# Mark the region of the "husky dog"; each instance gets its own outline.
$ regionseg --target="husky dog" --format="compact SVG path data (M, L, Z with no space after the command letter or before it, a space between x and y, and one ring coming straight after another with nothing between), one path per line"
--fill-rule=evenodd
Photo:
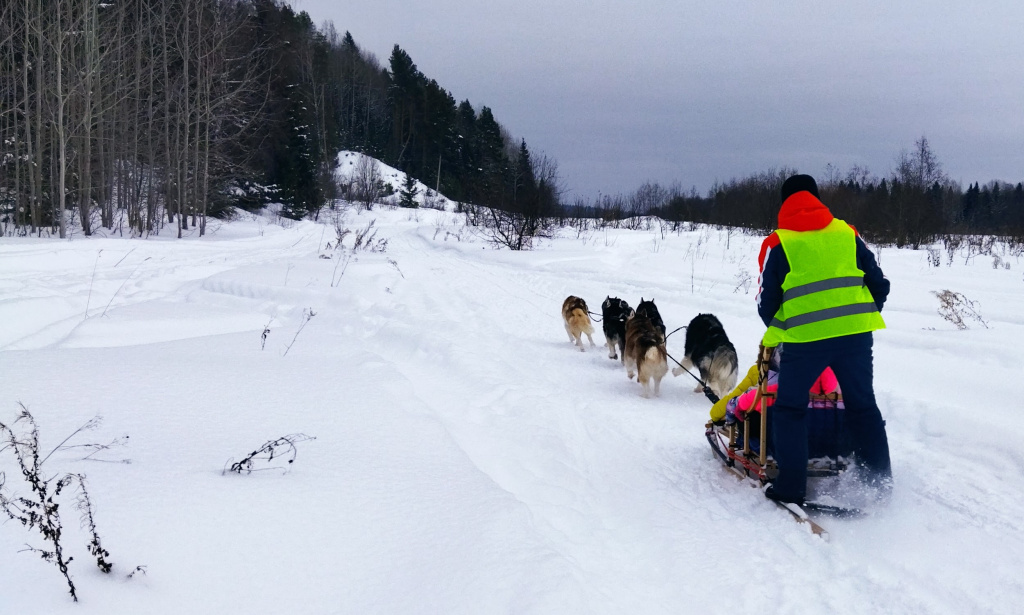
M654 380L653 394L657 397L660 393L660 381L668 373L667 354L665 346L665 338L650 318L643 316L638 313L633 313L626 323L625 344L623 357L627 372L627 376L631 379L636 375L643 388L642 396L648 399L651 395L650 380Z
M653 325L660 331L663 341L666 339L666 328L661 316L653 300L645 301L642 297L636 309L636 313L651 320Z
M581 298L569 295L563 303L562 312L565 328L571 342L579 348L581 352L585 351L581 336L585 333L590 342L591 347L596 347L592 338L594 331L589 316L586 302Z
M734 346L728 339L720 321L713 314L699 314L687 325L682 368L673 368L673 375L677 376L683 373L683 368L689 369L695 366L699 369L701 378L718 397L723 397L736 386L738 375L738 359ZM694 392L701 392L702 388L699 384Z
M618 359L625 360L624 353L626 323L632 311L626 301L608 296L602 304L602 326L609 352L609 359Z

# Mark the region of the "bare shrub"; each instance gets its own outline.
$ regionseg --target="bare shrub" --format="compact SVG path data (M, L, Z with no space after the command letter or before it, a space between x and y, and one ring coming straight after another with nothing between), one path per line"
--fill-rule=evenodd
M347 226L344 213L339 211L340 212L336 212L332 220L336 235L335 239L334 248L336 250L342 247L344 239L352 232Z
M301 332L308 323L316 314L311 308L303 310L303 320L296 332L292 340L286 348L282 356L286 356L297 339Z
M434 229L433 240L436 240L441 233L444 232L443 240L446 241L451 238L461 242L463 238L463 234L467 227L465 223L457 227L452 222L451 224L445 216L437 215L434 220Z
M963 243L963 236L948 234L943 236L942 242L947 254L947 266L951 266L955 257L957 252Z
M741 269L736 273L735 279L737 284L734 290L734 293L738 293L742 289L746 295L748 294L752 283L752 275L745 269Z
M374 204L392 192L382 179L379 166L376 160L368 156L362 155L358 164L353 180L353 190L355 198L365 210L370 210Z
M425 208L443 211L445 210L445 199L438 193L433 190L428 188L424 194L422 206Z
M85 486L85 475L69 473L51 475L43 469L43 464L54 452L71 448L65 446L71 437L85 430L93 421L80 428L40 460L39 433L36 422L26 407L19 403L21 410L18 417L9 425L0 421L0 434L3 439L0 452L9 451L13 454L29 495L19 495L8 488L5 475L0 472L0 508L10 519L18 522L27 529L37 531L48 546L41 548L29 546L26 550L36 553L44 560L55 565L66 581L73 600L78 601L76 588L71 578L68 565L74 558L67 554L64 541L65 531L60 515L61 497L69 486L76 485L78 489L74 507L81 513L81 525L89 535L87 549L102 573L109 573L114 565L106 559L111 555L102 547L95 523L91 501Z
M340 282L344 275L347 268L353 257L352 253L348 253L337 260L332 274L331 287L336 287ZM341 268L341 272L339 275L338 273L339 266Z
M981 316L977 302L969 300L963 294L946 289L942 291L931 291L938 298L940 303L938 310L939 315L945 320L953 324L960 330L965 330L969 328L967 320L975 321L981 324L984 328L989 328L986 322Z
M317 438L301 433L287 435L268 441L239 461L229 460L222 474L229 472L250 474L255 471L274 470L286 471L287 465L274 464L275 459L279 461L283 460L289 465L293 463L297 456L296 443L313 440ZM268 467L256 467L257 464L266 464Z
M355 231L354 236L354 244L352 250L356 251L365 246L368 248L373 241L376 235L375 220L371 220L364 229Z
M555 229L554 220L541 214L537 210L514 211L467 204L463 206L468 223L477 229L484 238L495 246L508 248L514 251L531 250L536 239L552 237Z

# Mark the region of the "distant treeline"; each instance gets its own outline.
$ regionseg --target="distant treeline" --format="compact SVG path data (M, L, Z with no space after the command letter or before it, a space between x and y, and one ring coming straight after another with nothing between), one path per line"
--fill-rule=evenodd
M916 247L947 235L1001 235L1024 243L1024 183L1013 184L997 181L982 185L975 183L964 188L947 177L926 138L921 137L912 150L900 153L895 168L888 177L877 177L857 166L844 174L830 167L818 181L822 200L835 215L855 225L862 234L876 242ZM630 195L605 196L595 202L579 200L563 209L563 216L573 220L598 217L606 223L628 226L640 225L644 216L655 216L670 222L692 222L743 228L756 233L766 233L776 228L781 184L796 170L780 169L715 184L704 197L693 190L685 194L678 186L667 188L649 182Z
M365 152L409 173L454 199L504 207L518 207L531 200L555 199L556 169L549 159L532 157L524 141L514 141L488 108L458 102L435 81L422 75L406 52L396 45L385 68L347 33L340 35L331 24L319 30L306 13L297 13L281 0L13 0L0 4L0 232L67 234L65 212L73 212L83 233L90 234L100 227L144 236L170 223L179 235L194 226L204 233L206 216L217 216L234 206L253 209L278 201L288 217L315 216L335 195L336 152L346 148Z
M237 207L255 209L277 202L288 217L316 216L338 196L372 201L373 190L339 195L335 172L337 153L346 148L366 153L404 171L465 206L475 224L490 225L502 245L526 247L568 219L633 226L651 214L672 222L700 222L765 232L775 227L779 187L792 170L771 171L717 184L705 195L646 183L631 194L563 203L555 161L531 152L524 141L514 139L487 107L457 102L449 92L419 71L409 54L395 44L386 66L330 24L318 29L306 13L297 13L280 0L10 0L0 3L0 233L67 234L70 213L86 235L104 227L123 234L145 235L169 226L180 235L193 227L204 234L206 219ZM997 234L1024 239L1024 186L995 182L963 187L947 178L923 137L887 177L877 177L860 168L819 178L824 202L874 240L916 246L943 234Z

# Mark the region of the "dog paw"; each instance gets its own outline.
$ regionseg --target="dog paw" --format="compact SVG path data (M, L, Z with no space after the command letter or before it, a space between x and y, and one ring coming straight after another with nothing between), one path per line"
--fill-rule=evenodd
M683 371L681 367L673 367L672 372L673 376L677 377L683 373Z

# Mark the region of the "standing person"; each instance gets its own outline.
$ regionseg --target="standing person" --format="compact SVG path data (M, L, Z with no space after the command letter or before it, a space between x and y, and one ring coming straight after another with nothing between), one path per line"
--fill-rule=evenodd
M773 450L779 474L765 492L766 497L785 502L803 503L806 492L808 440L805 416L809 399L808 390L826 367L831 367L843 391L845 406L845 424L856 458L867 479L886 495L891 489L891 467L885 426L873 392L872 331L885 328L880 312L891 287L869 249L852 226L834 217L820 200L815 180L809 175L793 175L782 184L778 229L764 240L759 255L758 313L768 328L763 341L766 348L786 343L779 370L778 390L772 418Z

